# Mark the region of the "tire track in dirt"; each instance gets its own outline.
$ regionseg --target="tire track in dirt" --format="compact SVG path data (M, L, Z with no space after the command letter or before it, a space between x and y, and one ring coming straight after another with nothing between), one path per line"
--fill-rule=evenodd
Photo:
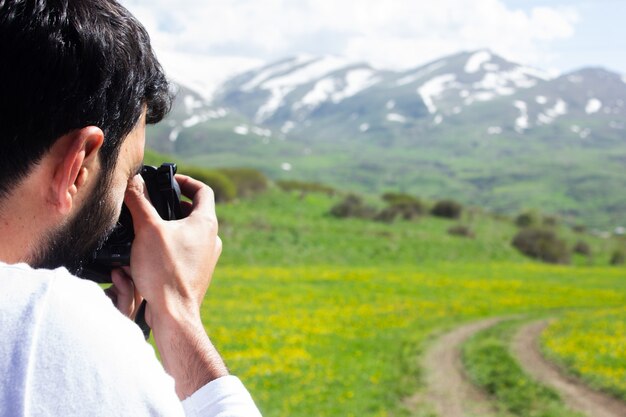
M495 325L506 319L502 318L491 318L460 326L439 337L428 349L423 358L422 366L427 387L425 391L407 399L404 404L411 409L415 409L421 404L427 403L431 404L440 417L487 417L496 416L488 395L471 383L468 379L464 370L461 357L461 346L470 337L479 332Z
M594 391L578 380L565 374L554 364L545 359L541 353L539 345L539 337L548 324L549 320L541 320L522 326L513 338L512 347L512 352L524 370L530 375L542 383L555 389L561 396L566 405L572 409L581 412L590 417L626 417L626 403L606 394Z

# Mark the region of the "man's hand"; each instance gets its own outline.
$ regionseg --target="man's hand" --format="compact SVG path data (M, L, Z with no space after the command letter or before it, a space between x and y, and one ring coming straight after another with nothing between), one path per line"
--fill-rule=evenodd
M120 268L112 270L112 285L104 291L109 298L120 312L128 317L132 320L134 320L143 299L135 287L132 278L126 273L128 272Z
M132 246L130 274L138 291L147 301L146 320L153 330L155 340L165 368L175 379L177 392L182 400L210 381L228 374L226 367L210 342L201 321L200 308L222 249L221 241L217 235L218 229L213 192L208 186L187 176L177 175L176 179L180 186L182 194L193 202L184 205L183 210L189 214L183 220L163 221L146 196L145 185L139 175L129 181L125 197L125 202L131 213L134 225L135 239Z

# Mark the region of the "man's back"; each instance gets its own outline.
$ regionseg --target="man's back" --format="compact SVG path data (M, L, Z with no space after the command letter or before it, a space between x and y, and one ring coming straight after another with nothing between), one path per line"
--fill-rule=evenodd
M0 265L0 326L3 338L0 351L0 416L45 415L87 415L91 416L132 415L183 415L184 411L174 391L174 380L166 374L156 358L151 346L144 341L140 330L117 310L96 284L79 280L63 269L51 270L35 270L25 265ZM113 364L110 358L116 358Z

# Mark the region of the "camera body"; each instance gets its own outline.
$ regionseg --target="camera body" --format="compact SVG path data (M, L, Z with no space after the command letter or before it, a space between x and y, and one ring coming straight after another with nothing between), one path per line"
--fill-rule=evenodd
M130 265L130 259L132 243L134 239L134 231L132 217L127 207L123 205L117 225L102 247L93 253L91 258L86 261L79 275L83 278L100 283L111 283L111 271L115 268ZM164 220L175 220L183 217L180 202L180 188L175 179L177 168L174 163L164 163L159 167L143 166L141 172L152 204Z

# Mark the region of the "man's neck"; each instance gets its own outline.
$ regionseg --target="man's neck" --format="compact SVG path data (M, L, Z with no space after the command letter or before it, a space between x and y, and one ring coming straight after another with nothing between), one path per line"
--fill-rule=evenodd
M0 217L0 261L11 264L24 262L29 263L34 260L38 246L48 231L50 214L43 194L36 185L36 181L26 178L11 193L1 204Z

